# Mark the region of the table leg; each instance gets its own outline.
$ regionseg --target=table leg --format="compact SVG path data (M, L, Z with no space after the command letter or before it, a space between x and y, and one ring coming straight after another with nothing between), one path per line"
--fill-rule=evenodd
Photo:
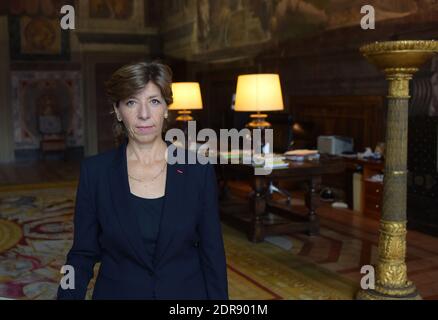
M305 200L306 205L308 209L309 230L308 233L311 236L319 234L319 218L317 215L316 211L319 204L319 194L317 193L317 189L321 182L321 177L312 177L308 182L306 195Z
M265 183L264 179L258 176L254 176L253 183L253 189L254 193L251 198L250 203L250 209L252 213L252 219L248 233L248 239L253 242L260 242L264 240L264 234L263 215L265 214L266 206L266 197L265 199L266 191Z

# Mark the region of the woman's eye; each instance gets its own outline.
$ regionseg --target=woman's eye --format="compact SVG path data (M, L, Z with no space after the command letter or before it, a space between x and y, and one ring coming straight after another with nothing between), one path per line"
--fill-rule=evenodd
M126 102L126 105L129 106L133 106L135 103L135 101L131 100L130 100Z
M157 99L152 99L151 102L152 104L156 105L161 103L161 101Z

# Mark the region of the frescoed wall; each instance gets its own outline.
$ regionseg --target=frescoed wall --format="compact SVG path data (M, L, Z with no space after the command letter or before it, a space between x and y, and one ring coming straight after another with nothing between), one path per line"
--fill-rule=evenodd
M365 5L371 5L375 8L377 26L381 22L393 20L401 24L410 22L415 15L421 15L421 19L428 19L427 15L433 11L438 11L438 0L307 0L168 0L163 3L164 20L165 38L166 55L178 56L178 48L185 48L183 56L188 58L191 54L200 55L208 55L216 51L245 47L249 45L266 44L293 39L298 39L316 35L325 31L356 26L360 29L360 23L362 16L361 7Z

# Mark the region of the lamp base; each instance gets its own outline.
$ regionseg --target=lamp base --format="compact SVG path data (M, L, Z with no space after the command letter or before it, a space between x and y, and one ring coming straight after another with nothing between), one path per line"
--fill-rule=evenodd
M191 115L191 111L189 110L182 110L178 111L178 117L174 120L179 121L185 122L189 121L193 121L194 119Z
M271 127L271 124L264 119L268 118L266 114L256 113L258 114L251 114L249 118L254 119L246 125L247 128L252 129L266 129Z

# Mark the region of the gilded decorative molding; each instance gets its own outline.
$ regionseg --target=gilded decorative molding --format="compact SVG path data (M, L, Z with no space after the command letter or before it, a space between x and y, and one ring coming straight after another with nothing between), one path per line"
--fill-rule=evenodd
M416 68L396 67L392 67L390 68L386 68L383 70L385 74L390 75L395 75L399 74L403 76L408 76L410 80L411 79L413 74L414 74L420 69Z
M405 263L406 247L406 221L402 221L398 222L381 220L379 243L379 258L376 270L376 281L375 290L362 290L357 295L357 299L365 299L372 300L381 299L410 298L419 299L419 296L413 283L407 279L407 268Z
M389 51L407 51L411 52L413 51L417 51L421 52L426 51L438 52L438 41L430 40L401 40L399 41L375 42L361 47L360 52L365 55L371 53L386 53Z
M418 70L424 62L432 58L438 51L438 42L434 41L426 41L422 40L418 41L412 40L403 40L401 41L375 42L361 47L360 52L372 63L388 75L397 74L411 75L418 71Z
M383 293L385 294L380 294L380 288L378 293L376 290L361 290L357 293L356 298L358 300L421 300L420 296L414 292L414 293L405 292L405 294L401 295L392 295L388 292L390 291Z
M408 99L410 98L409 91L409 80L412 79L412 75L400 73L388 73L385 69L385 73L387 73L387 79L389 82L389 90L388 88L389 93L387 97L390 98L403 98Z
M405 239L406 235L406 221L401 222L385 221L381 221L379 244L379 262L377 266L377 285L393 287L405 287L408 282L407 277L407 269L405 263L405 257L406 243Z

